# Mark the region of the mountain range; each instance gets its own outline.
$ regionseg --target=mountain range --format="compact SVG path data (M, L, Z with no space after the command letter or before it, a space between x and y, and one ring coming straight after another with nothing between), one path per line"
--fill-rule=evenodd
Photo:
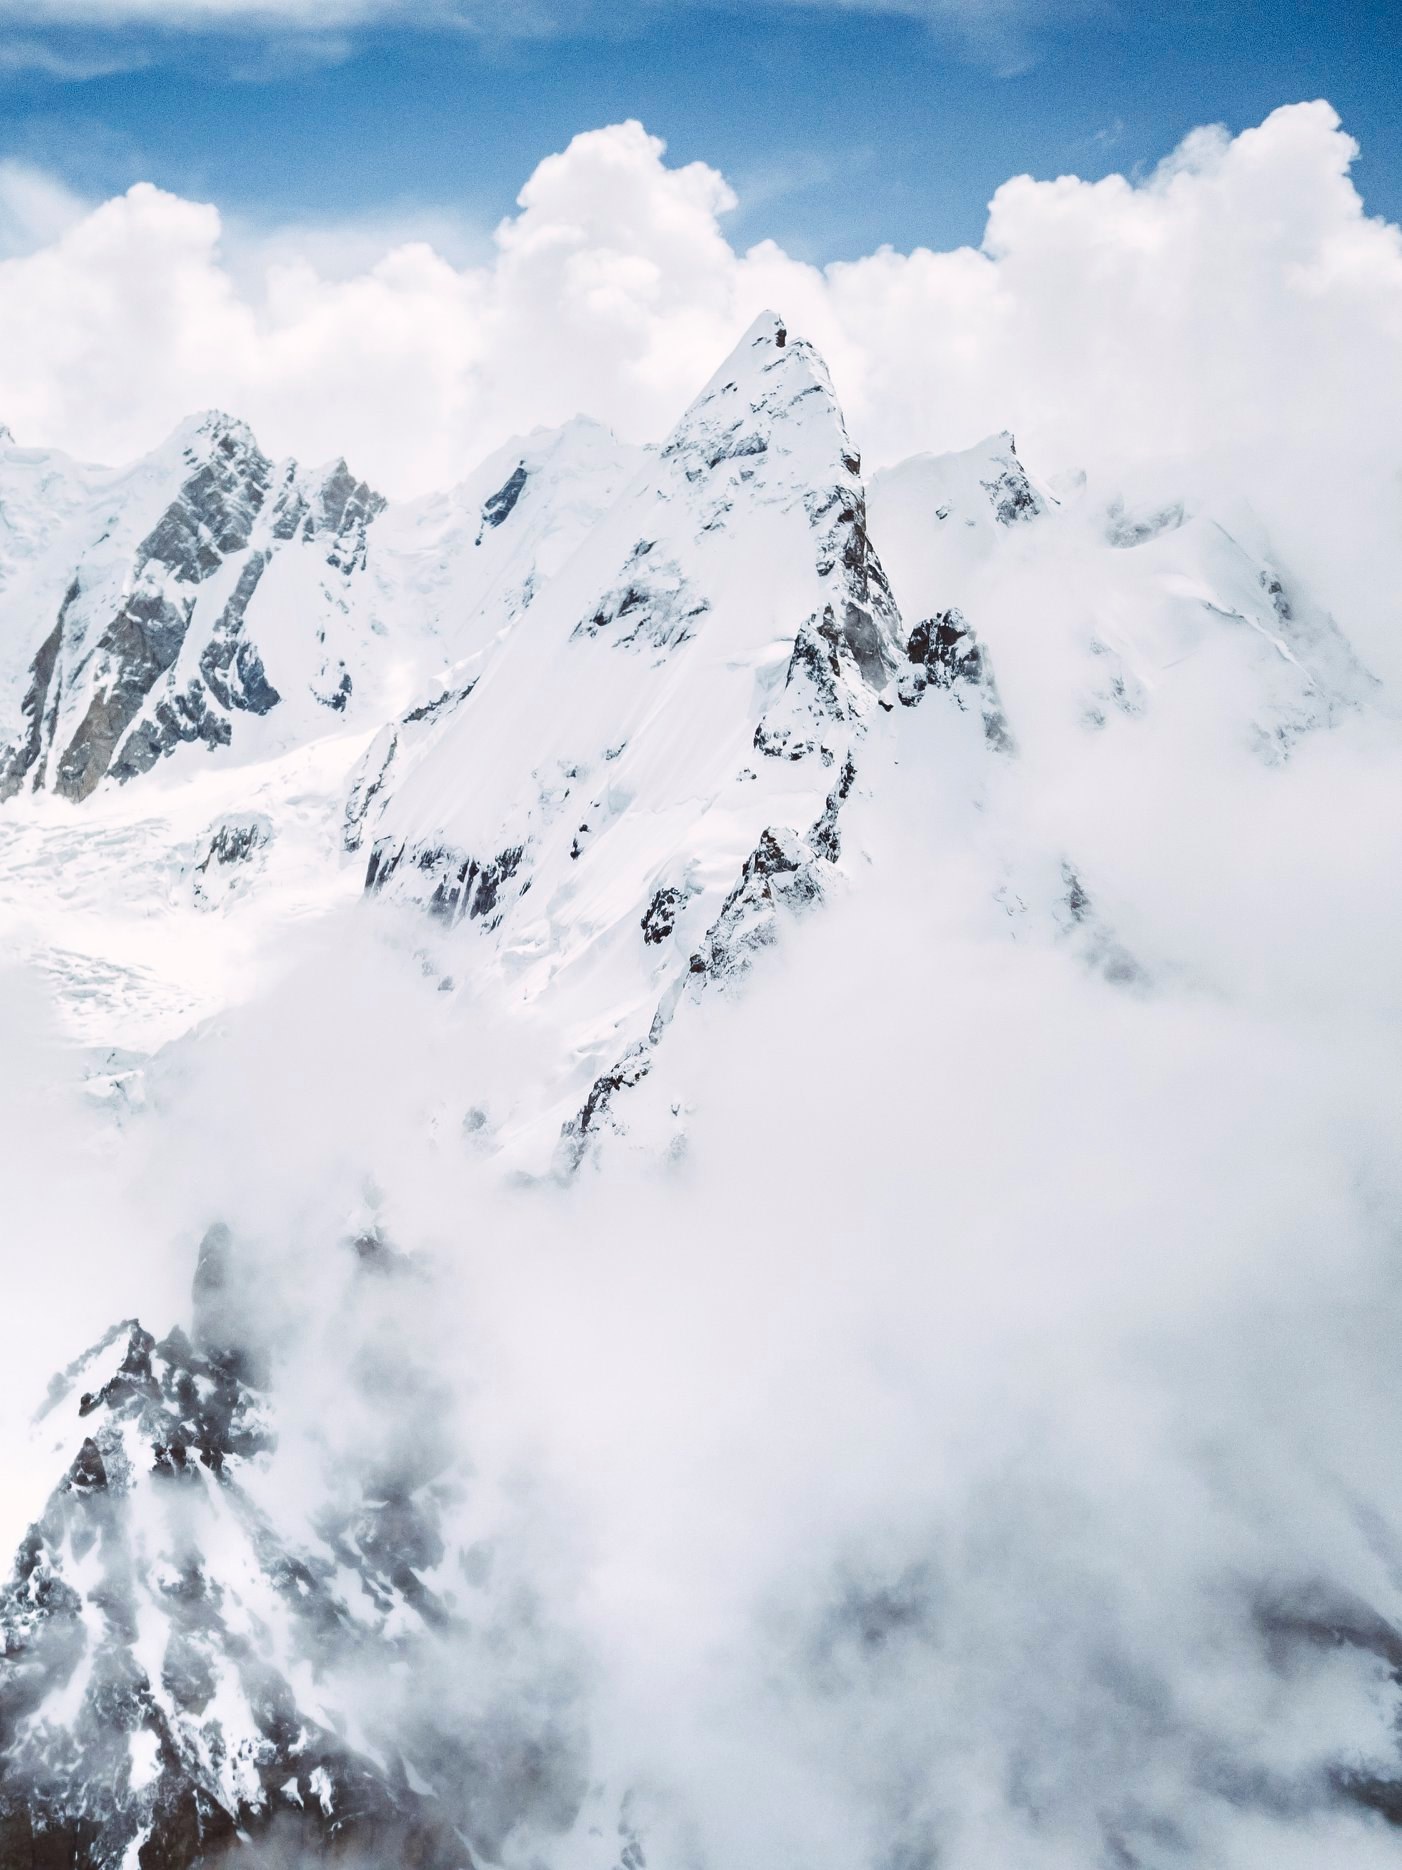
M273 461L237 419L207 413L131 468L93 468L0 435L0 889L8 947L46 980L83 1094L119 1129L178 1103L192 1056L272 981L309 930L378 917L437 1027L467 1061L483 1016L503 1035L489 1062L434 1092L424 1121L513 1189L554 1201L618 1163L683 1161L696 1109L732 1073L785 1074L714 1009L762 1002L813 924L916 868L957 905L969 941L1014 947L1133 1003L1186 983L1208 996L1238 991L1198 937L1202 904L1163 896L1105 828L1140 787L1194 819L1213 775L1264 789L1332 736L1388 747L1396 722L1382 688L1249 506L1140 505L1072 474L1043 482L1008 435L865 473L819 354L770 313L755 322L660 445L632 447L585 419L508 444L445 495L394 503L347 466ZM481 1862L639 1870L653 1862L640 1790L593 1774L563 1637L523 1641L525 1586L463 1492L432 1375L404 1351L425 1273L371 1211L341 1241L309 1336L274 1329L231 1230L217 1217L189 1249L194 1298L185 1319L123 1320L56 1377L34 1426L53 1473L0 1600L0 1860L6 1869L183 1870L243 1851L450 1870ZM1397 1719L1402 1637L1379 1609L1329 1580L1252 1613L1277 1647L1347 1651ZM1323 1761L1238 1792L1244 1802L1344 1803L1386 1825L1402 1823L1402 1758L1327 1751ZM960 955L932 937L914 979L875 947L851 953L851 971L932 1006L960 993ZM345 1362L360 1431L309 1434L296 1358ZM1104 1820L1101 1862L1159 1864L1122 1813ZM506 1687L484 1700L459 1689L487 1650ZM866 1602L849 1612L882 1643L906 1613ZM831 980L813 977L812 1018L840 1018ZM911 1869L946 1860L907 1841L882 1860Z

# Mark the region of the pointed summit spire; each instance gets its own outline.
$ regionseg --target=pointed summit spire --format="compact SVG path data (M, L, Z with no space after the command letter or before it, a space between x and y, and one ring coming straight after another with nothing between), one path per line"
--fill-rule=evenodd
M780 480L811 487L830 484L857 472L857 462L825 363L812 344L791 334L781 315L768 310L755 319L682 416L662 450L663 460L683 460L687 480L694 483L730 463L743 461L746 485L762 479L776 489Z
M742 344L757 347L762 344L771 344L777 349L785 349L788 334L785 320L773 310L767 309L757 316L742 340Z
M784 356L805 352L823 368L810 346L792 340L786 320L774 310L765 310L753 320L720 366L700 391L696 401L701 402L729 383L750 382Z

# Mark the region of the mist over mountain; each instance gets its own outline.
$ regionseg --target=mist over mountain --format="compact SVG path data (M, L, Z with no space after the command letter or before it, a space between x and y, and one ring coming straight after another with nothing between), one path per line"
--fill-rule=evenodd
M236 414L195 414L148 456L108 469L0 434L0 894L9 1289L0 1389L9 1578L0 1594L0 1865L180 1870L213 1863L537 1870L1142 1870L1391 1865L1402 1848L1402 1457L1397 1452L1402 823L1391 540L1330 583L1336 513L1363 539L1398 492L1395 440L1341 451L1341 429L1269 450L1041 462L1014 432L867 466L823 356L797 321L762 312L658 438L626 441L587 416L508 440L448 491L391 499L355 461L280 460Z

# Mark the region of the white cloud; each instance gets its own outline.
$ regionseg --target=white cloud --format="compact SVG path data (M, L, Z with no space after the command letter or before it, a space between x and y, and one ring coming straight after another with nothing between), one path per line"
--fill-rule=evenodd
M1324 102L1285 107L1239 137L1198 130L1147 181L1013 178L996 192L981 249L890 251L818 270L768 242L736 252L723 228L736 197L720 173L700 163L668 168L663 145L634 122L583 134L538 166L482 259L463 265L464 229L450 258L428 239L346 228L311 238L230 236L216 210L143 185L80 214L58 185L11 165L0 183L0 414L22 439L111 460L147 450L192 409L218 404L247 417L270 448L318 460L341 452L392 493L448 483L511 433L587 411L637 439L659 436L755 311L774 303L825 351L868 462L967 444L1008 425L1038 469L1153 476L1175 493L1211 481L1249 491L1298 571L1311 575L1377 660L1394 655L1390 583L1358 569L1396 529L1398 434L1402 432L1402 235L1366 214L1348 173L1356 149Z
M1101 0L784 0L793 8L903 17L918 21L959 48L972 62L989 66L1002 76L1017 75L1035 62L1036 38L1058 22L1108 10Z

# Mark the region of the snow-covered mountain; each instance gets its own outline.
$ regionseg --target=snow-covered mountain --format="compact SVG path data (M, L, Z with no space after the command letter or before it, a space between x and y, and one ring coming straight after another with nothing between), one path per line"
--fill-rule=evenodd
M313 473L269 462L245 428L221 416L196 420L134 470L95 470L11 444L0 450L0 733L6 744L5 894L12 943L53 978L73 1034L126 1078L144 1055L250 991L276 963L280 930L370 894L428 908L439 977L520 1010L551 1055L493 1086L492 1131L522 1169L579 1152L625 1085L645 1073L673 1013L771 938L779 906L802 907L842 875L840 822L852 789L866 790L864 746L898 734L890 714L934 685L984 718L987 746L1021 762L1003 792L1029 794L1108 740L1112 759L1203 736L1280 760L1303 733L1373 708L1375 684L1318 601L1292 587L1249 517L1167 509L1140 515L1073 485L1058 498L1030 478L1007 434L959 455L915 458L865 483L820 359L770 315L754 326L659 449L639 452L583 421L502 449L449 495L389 506L340 464ZM1073 851L1021 851L1022 872L1050 863L1052 881L1006 878L1008 901L1038 895L1049 915L1086 896Z
M0 627L7 689L23 692L7 709L3 794L48 791L78 801L108 779L127 784L188 743L250 759L319 737L327 715L379 722L416 693L429 643L451 661L467 657L525 609L533 592L609 502L630 453L584 422L504 452L451 494L394 511L341 461L313 472L265 458L247 427L216 413L190 421L152 458L120 474L82 468L62 457L8 445L0 451ZM530 496L509 535L501 530L529 488Z
M766 989L807 920L921 864L960 900L964 937L1066 957L1115 995L1150 996L1168 979L1227 995L1192 908L1164 902L1106 825L1126 792L1174 785L1190 814L1203 776L1229 771L1266 785L1322 735L1391 745L1393 715L1319 595L1301 588L1248 511L1136 506L1074 478L1041 485L1005 433L961 453L909 460L866 480L821 358L774 314L760 318L658 447L636 450L583 420L509 446L443 497L389 504L341 463L314 472L268 459L241 423L203 416L136 468L109 472L0 440L0 877L9 945L46 975L91 1089L158 1121L220 1016L274 983L301 930L371 917L463 1071L433 1085L423 1123L490 1161L501 1182L554 1185L630 1151L653 1162L680 1156L700 1086L748 1068L710 1008ZM383 1298L418 1276L374 1228L342 1241L314 1341L276 1332L238 1288L226 1229L201 1248L189 1334L124 1321L59 1377L37 1421L55 1476L0 1605L0 1851L5 1863L181 1870L265 1835L289 1852L352 1848L423 1866L549 1860L639 1870L645 1859L612 1785L593 1781L560 1699L506 1671L520 1705L411 1707L366 1693L376 1668L419 1676L500 1631L474 1525L431 1396L409 1379L412 1430L349 1452L279 1399L299 1356L374 1358ZM1380 1613L1327 1600L1279 1624L1281 1641L1344 1643L1395 1670L1402 1644ZM1402 1768L1331 1781L1368 1810L1402 1813ZM931 960L926 979L888 982L890 994L958 994L958 967ZM505 1038L475 1063L484 1009ZM884 980L877 950L852 964Z
M575 1156L604 1119L616 1091L639 1078L683 994L744 969L751 953L772 939L778 904L815 900L840 851L839 820L870 718L886 708L903 655L898 617L867 530L860 471L820 359L769 317L752 330L534 608L468 693L374 750L359 792L376 798L355 841L369 848L367 888L424 905L477 941L473 962L548 1021L564 1055L549 1118Z

